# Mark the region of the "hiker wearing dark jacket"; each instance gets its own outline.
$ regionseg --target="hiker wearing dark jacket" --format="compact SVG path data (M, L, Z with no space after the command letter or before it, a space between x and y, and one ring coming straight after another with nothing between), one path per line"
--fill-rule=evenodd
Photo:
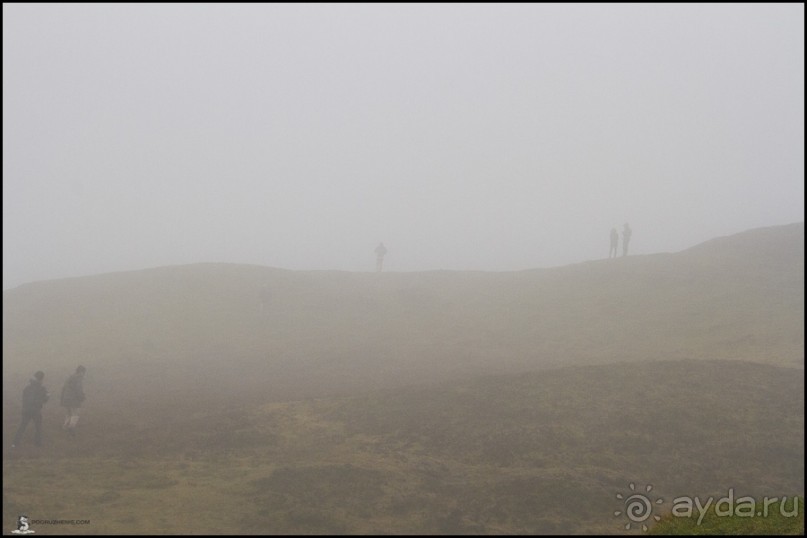
M22 421L14 437L12 448L18 445L29 422L34 421L35 431L34 445L41 446L42 407L49 398L48 392L42 383L44 376L43 371L37 371L26 387L23 391L22 414Z
M74 435L79 416L79 410L85 398L83 387L83 380L86 369L84 366L79 366L74 374L69 377L65 383L62 390L60 404L67 409L66 419L62 428L66 430L72 435Z

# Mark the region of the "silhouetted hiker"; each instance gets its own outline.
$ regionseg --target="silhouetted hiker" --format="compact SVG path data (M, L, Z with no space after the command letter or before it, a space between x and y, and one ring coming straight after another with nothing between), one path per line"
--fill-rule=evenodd
M49 398L48 392L42 383L44 376L44 372L38 370L24 390L22 396L22 421L13 439L12 448L14 448L18 445L29 422L34 421L35 431L34 444L41 447L41 438L42 416L41 411L44 404Z
M622 233L623 237L623 256L626 256L628 252L628 247L632 232L631 228L630 228L628 223L624 223L624 228Z
M63 427L71 435L75 435L75 430L79 417L79 410L85 398L83 387L83 380L86 370L85 366L78 366L75 373L70 376L66 381L63 387L61 395L61 405L66 408L67 412L65 421Z
M383 259L387 251L386 247L381 243L374 249L377 256L377 261L376 272L382 272Z
M618 247L619 235L616 228L612 228L610 235L610 242L609 259L612 257L617 257L618 251Z
M260 311L264 311L264 310L269 304L271 299L271 295L267 285L263 285L260 292Z
M46 388L41 384L44 377L44 372L38 370L30 381L28 386L23 390L22 417L22 421L15 435L12 447L13 448L18 444L29 422L33 420L35 427L35 439L34 443L37 447L41 445L41 427L42 421L41 410L43 405L49 398Z

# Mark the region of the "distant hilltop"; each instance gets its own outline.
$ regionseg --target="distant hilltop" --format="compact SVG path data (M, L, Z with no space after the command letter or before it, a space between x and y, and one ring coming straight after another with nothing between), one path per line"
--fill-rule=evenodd
M25 378L33 367L67 372L83 363L95 374L123 381L134 371L154 388L183 377L223 387L236 382L310 388L312 392L355 386L374 387L479 374L515 372L577 364L688 359L740 360L804 368L804 224L799 223L758 229L714 239L681 252L605 259L562 267L511 272L468 272L356 273L336 271L292 271L252 265L194 264L33 283L4 292L4 374Z
M690 248L682 252L701 252L712 255L731 254L756 258L763 258L790 259L797 261L804 257L804 222L785 225L757 228L731 235L712 239Z

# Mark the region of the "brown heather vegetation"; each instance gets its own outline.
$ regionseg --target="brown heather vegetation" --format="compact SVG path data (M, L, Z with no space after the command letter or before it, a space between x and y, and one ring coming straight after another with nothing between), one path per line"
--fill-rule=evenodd
M743 496L804 494L804 309L803 224L755 230L711 241L679 253L595 261L572 266L508 273L443 272L391 273L296 272L253 266L203 264L35 283L4 292L3 526L10 533L20 512L34 519L90 519L89 526L32 526L39 534L329 534L472 534L621 533L623 520L614 516L629 483L652 484L662 514L678 495L724 495L730 486ZM21 389L35 370L43 368L52 397L45 410L45 445L37 450L28 441L12 452L7 444L19 421ZM87 400L76 439L63 435L57 397L62 382L79 362L87 367ZM266 284L273 296L262 310L259 291Z

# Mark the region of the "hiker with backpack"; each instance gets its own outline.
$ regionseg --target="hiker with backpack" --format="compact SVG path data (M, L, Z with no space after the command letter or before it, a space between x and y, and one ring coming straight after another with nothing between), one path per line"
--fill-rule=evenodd
M65 421L63 427L71 436L75 434L75 430L79 417L79 410L85 398L83 387L83 380L86 370L85 366L78 366L75 373L70 376L66 381L63 387L61 395L61 405L66 408L67 412Z
M41 412L44 404L49 398L48 392L42 383L45 374L41 371L37 371L29 382L28 386L23 390L22 403L22 421L13 439L12 448L15 448L21 440L23 434L27 427L29 422L33 421L35 429L35 433L34 442L35 446L41 446L41 442L42 416Z

